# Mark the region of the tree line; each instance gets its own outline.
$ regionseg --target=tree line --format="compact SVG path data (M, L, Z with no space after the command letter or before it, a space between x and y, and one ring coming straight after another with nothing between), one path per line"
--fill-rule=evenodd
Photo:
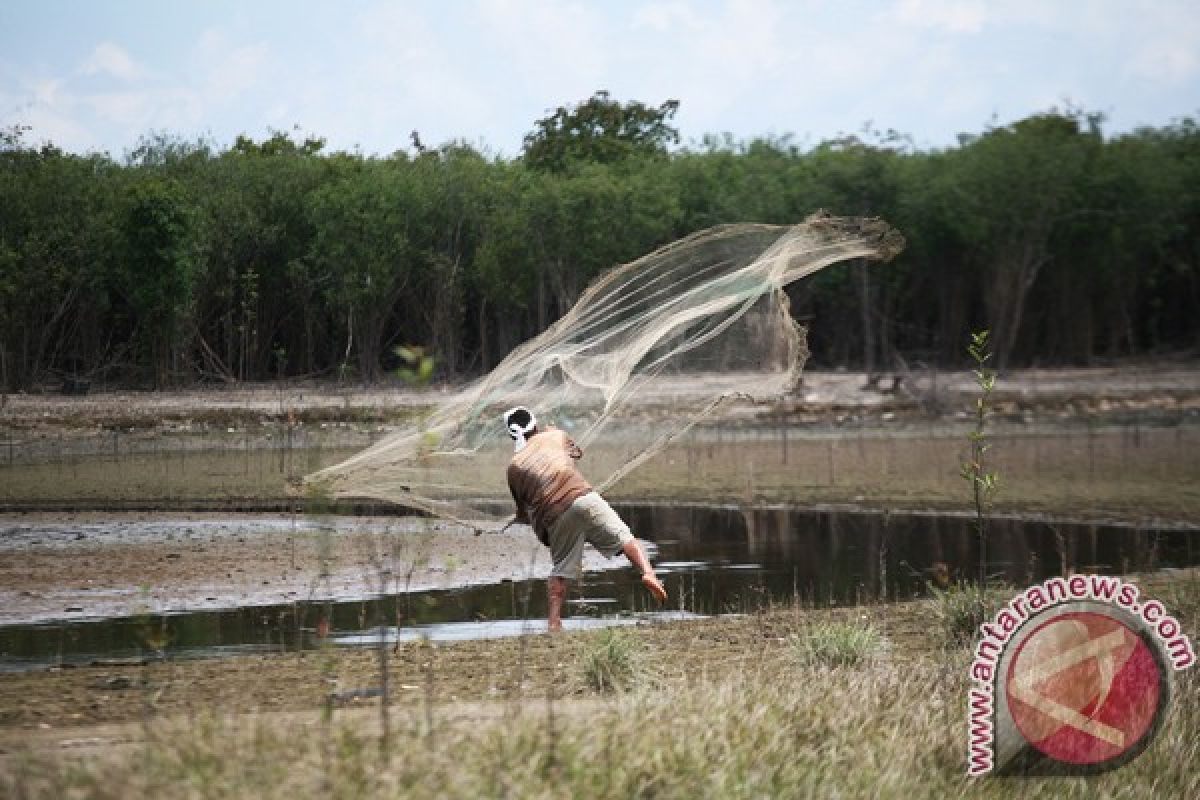
M427 148L414 131L410 147L385 157L327 151L324 140L276 132L259 142L243 136L223 149L162 134L146 137L120 160L105 154L74 154L29 141L30 132L17 126L0 131L0 386L10 391L79 380L157 387L189 382L312 378L378 382L400 365L397 347L423 345L444 380L482 374L566 311L596 274L696 230L725 222L795 223L814 211L883 217L904 233L908 247L890 265L838 264L789 289L794 315L809 326L813 364L880 370L918 362L959 367L969 330L991 329L998 366L1070 364L1195 350L1200 336L1200 132L1192 119L1107 137L1100 114L1054 110L961 138L955 147L921 150L895 132L866 131L801 148L788 136L739 141L715 135L681 148L671 120L679 104L620 103L600 92L534 123L519 157L492 157L460 142Z

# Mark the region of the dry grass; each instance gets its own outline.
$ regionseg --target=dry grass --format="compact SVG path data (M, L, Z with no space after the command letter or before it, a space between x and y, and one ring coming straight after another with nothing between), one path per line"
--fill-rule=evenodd
M208 717L154 729L152 738L123 757L86 761L31 755L10 761L0 779L0 794L16 798L96 797L255 798L492 797L967 797L1196 797L1200 779L1195 771L1200 725L1200 688L1194 674L1182 677L1171 717L1150 750L1122 769L1093 778L965 778L964 771L965 669L954 659L902 663L880 661L856 668L829 669L772 661L745 672L612 695L607 702L560 707L552 718L536 699L523 714L480 724L442 724L424 735L414 728L395 737L388 758L380 754L375 736L360 723L300 727Z
M644 682L648 676L648 667L643 643L629 631L619 628L610 628L597 631L587 638L578 656L579 665L584 683L594 690L608 692L628 689Z
M1174 704L1163 729L1147 751L1119 770L1090 778L1003 777L965 778L968 647L949 647L922 602L835 610L779 609L751 616L626 630L608 640L586 631L561 637L533 637L524 648L512 641L462 643L409 654L432 665L437 688L431 713L419 685L426 665L397 658L394 685L416 689L396 697L390 748L380 752L377 719L370 707L337 713L328 728L321 721L316 673L294 688L310 698L293 712L233 715L255 697L219 694L234 672L213 684L215 705L132 724L143 740L124 749L105 747L84 757L49 747L31 748L0 759L0 796L17 798L124 797L220 798L393 797L975 797L1090 798L1200 796L1200 775L1193 770L1200 752L1200 671L1177 674ZM616 693L590 690L585 681L588 653L619 638L617 650L642 656L656 679ZM845 644L851 632L869 629L888 641L887 649L866 648L874 657L835 667L795 658L794 643L823 629ZM1200 627L1200 573L1194 570L1138 578L1145 595L1160 598L1193 636ZM364 685L370 674L351 675L350 666L367 667L367 656L340 653L335 668L344 685ZM528 667L523 682L497 686L496 679L514 680L518 659ZM472 684L462 678L472 664L485 670ZM255 674L271 671L270 662L247 664Z
M852 622L823 622L808 626L803 632L793 636L792 641L796 657L801 664L809 666L824 666L833 667L858 665L876 658L881 652L885 644L882 636L872 625Z
M950 645L961 645L971 641L978 636L980 625L987 621L1016 593L1016 589L1006 589L995 587L981 587L977 584L961 582L942 590L934 588L927 604L931 620L938 626Z

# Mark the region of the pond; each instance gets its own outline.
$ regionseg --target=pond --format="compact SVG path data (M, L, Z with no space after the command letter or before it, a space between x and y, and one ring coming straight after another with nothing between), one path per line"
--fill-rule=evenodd
M567 629L754 611L781 602L823 606L909 599L927 594L930 585L977 579L980 564L973 518L964 514L892 513L873 510L677 505L619 505L618 510L639 536L653 543L655 565L672 595L666 609L655 608L631 569L590 572L567 600ZM0 627L0 672L111 659L212 657L249 652L284 651L320 646L322 632L334 645L350 647L421 637L439 640L509 636L545 631L545 582L531 580L410 593L348 602L314 601L146 616ZM1191 527L1155 528L1001 517L989 520L985 569L989 580L1020 586L1068 571L1115 574L1200 564L1200 535Z

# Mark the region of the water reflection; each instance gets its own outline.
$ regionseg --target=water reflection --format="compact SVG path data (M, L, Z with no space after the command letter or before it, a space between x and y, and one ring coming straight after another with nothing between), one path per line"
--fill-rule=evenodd
M547 632L546 619L509 619L477 622L453 622L402 628L390 627L333 636L333 643L344 646L365 646L378 645L381 639L386 643L414 641L425 639L432 641L447 641L504 638ZM563 630L585 630L606 627L635 625L640 623L673 621L703 618L703 615L685 611L664 611L597 617L580 616L563 619Z
M835 510L646 505L617 507L637 535L657 543L656 563L671 594L668 609L655 609L631 569L589 573L568 602L568 629L664 619L663 612L701 615L746 612L781 602L827 605L912 598L926 592L930 582L949 582L977 575L979 558L971 517L963 515ZM369 601L304 603L183 613L160 617L0 627L0 671L21 670L52 663L86 663L96 658L190 657L309 648L318 645L317 630L328 631L336 645L357 646L377 643L380 628L390 640L425 636L440 640L504 636L544 630L545 595L542 581L525 581L392 596ZM997 518L989 522L986 568L990 578L1021 586L1070 570L1114 574L1200 564L1200 539L1193 528L1153 529L1124 526Z
M964 514L894 513L863 510L808 510L698 506L627 506L620 509L637 535L658 541L668 570L759 569L764 574L791 578L798 593L840 603L863 599L901 599L922 593L928 581L940 574L949 580L970 579L978 575L979 555L973 517ZM1191 528L1158 529L1120 525L997 517L988 521L986 568L989 579L1020 586L1070 571L1120 574L1169 566L1191 566L1200 561L1200 541Z

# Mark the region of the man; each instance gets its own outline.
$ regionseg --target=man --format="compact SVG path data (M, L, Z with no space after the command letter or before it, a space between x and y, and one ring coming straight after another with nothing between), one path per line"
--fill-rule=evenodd
M505 427L515 443L515 451L507 471L508 484L516 505L515 521L531 525L541 542L550 548L554 566L548 581L548 624L551 631L561 630L561 612L569 580L578 580L582 573L582 555L585 541L610 558L622 551L640 572L643 584L659 603L666 601L667 593L650 563L642 546L607 502L587 483L574 462L582 457L582 450L562 431L554 428L540 429L533 414L523 407L516 407L504 413Z

